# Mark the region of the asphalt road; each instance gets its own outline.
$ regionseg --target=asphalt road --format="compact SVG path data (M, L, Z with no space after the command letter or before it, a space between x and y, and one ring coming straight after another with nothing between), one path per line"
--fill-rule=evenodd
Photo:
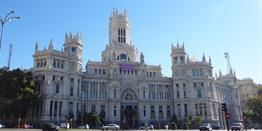
M0 131L41 131L41 129L23 129L7 128L0 128ZM96 129L88 129L90 130L82 129L62 129L59 131L66 131L64 130L69 131L100 131L102 130ZM157 130L147 130L150 131L200 131L196 129L184 130L172 130L161 129ZM248 129L247 131L262 131L262 129ZM144 130L126 130L129 131L146 131ZM226 130L212 130L215 131L228 131ZM125 131L123 130L118 130L121 131ZM245 131L247 130L243 130Z

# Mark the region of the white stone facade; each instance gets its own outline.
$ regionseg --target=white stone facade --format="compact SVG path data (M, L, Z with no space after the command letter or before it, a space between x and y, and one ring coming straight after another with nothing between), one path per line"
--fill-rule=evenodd
M132 44L130 36L130 27L126 11L122 14L115 9L110 17L109 26L109 42L102 54L102 61L88 61L86 65L86 71L81 72L82 60L82 47L81 34L73 35L70 33L65 39L64 50L60 51L54 50L51 42L48 49L40 50L36 49L34 55L34 64L33 71L34 75L40 82L39 86L42 95L42 99L36 111L41 121L56 121L60 122L64 121L68 118L70 113L74 115L74 119L77 119L77 113L82 111L87 112L96 112L108 122L112 122L120 124L128 123L130 127L136 127L145 122L151 122L168 123L172 115L176 114L179 120L183 120L185 115L200 116L206 121L219 124L224 126L223 112L221 110L221 103L226 103L229 110L232 115L232 121L240 120L240 107L238 90L236 87L236 77L232 74L222 76L222 74L217 78L213 78L213 73L211 59L207 61L204 55L201 61L190 59L185 51L184 44L179 44L171 47L172 73L172 77L162 77L161 66L147 65L144 61L144 57L143 53L138 54L138 49Z

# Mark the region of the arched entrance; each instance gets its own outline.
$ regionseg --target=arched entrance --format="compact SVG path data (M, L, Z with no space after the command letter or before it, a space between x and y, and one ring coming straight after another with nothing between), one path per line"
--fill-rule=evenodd
M125 129L129 129L136 128L138 125L138 107L137 96L135 91L131 89L126 89L122 92L121 99L121 127Z

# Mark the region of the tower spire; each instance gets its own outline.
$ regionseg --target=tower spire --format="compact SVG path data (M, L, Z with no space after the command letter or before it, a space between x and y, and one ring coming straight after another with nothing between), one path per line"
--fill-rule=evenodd
M52 39L51 37L48 49L52 50L53 48Z
M35 44L35 53L38 49L38 41L36 41Z
M111 45L118 44L126 44L130 45L130 28L128 18L127 10L125 8L124 13L118 13L117 9L113 9L113 12L111 16L110 15L109 24L109 44L113 44Z
M203 53L202 61L205 62L206 62L205 54Z
M140 57L140 63L144 63L144 57L143 52L141 52Z

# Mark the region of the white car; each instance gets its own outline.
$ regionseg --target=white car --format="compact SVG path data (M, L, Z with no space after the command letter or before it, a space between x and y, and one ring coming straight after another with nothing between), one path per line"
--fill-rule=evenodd
M238 122L239 123L233 123L232 127L231 125L231 130L234 131L243 131L244 129L244 128L243 124Z
M77 128L84 129L89 129L89 125L87 123L86 125L80 126Z
M69 123L61 123L57 126L59 126L59 128L69 128Z
M155 126L151 125L146 126L148 127L144 126L139 127L140 130L149 129L149 130L153 130L155 128L153 127Z
M115 124L110 124L106 125L104 126L103 124L102 129L103 130L119 130L120 129L119 125Z

